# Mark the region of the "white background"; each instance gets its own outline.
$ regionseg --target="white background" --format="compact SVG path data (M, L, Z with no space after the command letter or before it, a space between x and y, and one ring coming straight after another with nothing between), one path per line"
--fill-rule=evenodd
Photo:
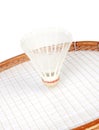
M29 32L33 30L33 28L40 28L53 26L66 28L68 30L72 33L74 42L75 41L82 40L90 40L99 41L99 0L0 0L0 61L3 61L7 59L17 55L23 53L23 52L20 46L20 40L24 34Z

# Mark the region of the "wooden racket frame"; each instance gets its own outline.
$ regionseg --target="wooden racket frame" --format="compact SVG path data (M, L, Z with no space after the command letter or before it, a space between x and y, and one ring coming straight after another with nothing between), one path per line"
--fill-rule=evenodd
M73 51L86 50L99 51L99 42L97 41L79 41L75 42L72 42L71 46L69 50L69 51ZM25 53L24 53L22 54L21 54L17 56L11 58L0 63L0 72L1 72L10 68L17 65L22 63L28 61L29 59ZM99 119L97 119L93 121L88 123L88 124L83 125L73 129L74 130L99 130Z

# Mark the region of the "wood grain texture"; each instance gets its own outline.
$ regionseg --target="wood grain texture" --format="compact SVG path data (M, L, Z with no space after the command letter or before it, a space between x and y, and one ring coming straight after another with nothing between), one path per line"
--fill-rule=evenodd
M12 58L9 59L0 63L0 72L1 72L14 66L22 63L29 60L29 59L25 53L21 54Z
M99 130L99 119L97 119L93 121L79 127L72 129L73 130Z
M97 41L76 41L78 42L73 42L70 48L70 51L77 50L75 51L84 50L90 50L99 51L99 42Z
M84 50L88 50L99 51L99 42L97 41L76 41L78 42L73 42L71 46L69 51L75 51ZM29 60L29 59L25 53L21 54L12 58L9 59L0 63L0 72L1 72L14 66L22 63Z

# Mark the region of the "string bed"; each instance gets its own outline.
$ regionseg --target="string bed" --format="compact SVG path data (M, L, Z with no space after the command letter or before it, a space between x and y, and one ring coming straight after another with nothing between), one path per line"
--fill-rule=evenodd
M0 130L69 130L83 125L94 120L99 119L99 52L94 50L98 50L98 47L94 46L89 50L90 47L84 45L81 47L77 45L79 43L73 43L70 50L74 49L76 51L69 51L62 68L59 84L55 87L51 88L52 87L47 87L43 85L41 79L35 71L32 66L31 62L26 59L26 61L18 65L1 72L0 75ZM99 128L98 125L95 127L90 127L94 130ZM83 50L80 49L83 48ZM98 123L99 125L99 120Z

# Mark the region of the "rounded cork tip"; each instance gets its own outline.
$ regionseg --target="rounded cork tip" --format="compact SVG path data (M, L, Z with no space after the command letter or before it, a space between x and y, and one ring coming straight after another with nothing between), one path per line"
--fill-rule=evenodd
M57 80L51 81L46 81L42 80L45 86L49 87L53 87L57 85L59 81L60 78L55 79Z

